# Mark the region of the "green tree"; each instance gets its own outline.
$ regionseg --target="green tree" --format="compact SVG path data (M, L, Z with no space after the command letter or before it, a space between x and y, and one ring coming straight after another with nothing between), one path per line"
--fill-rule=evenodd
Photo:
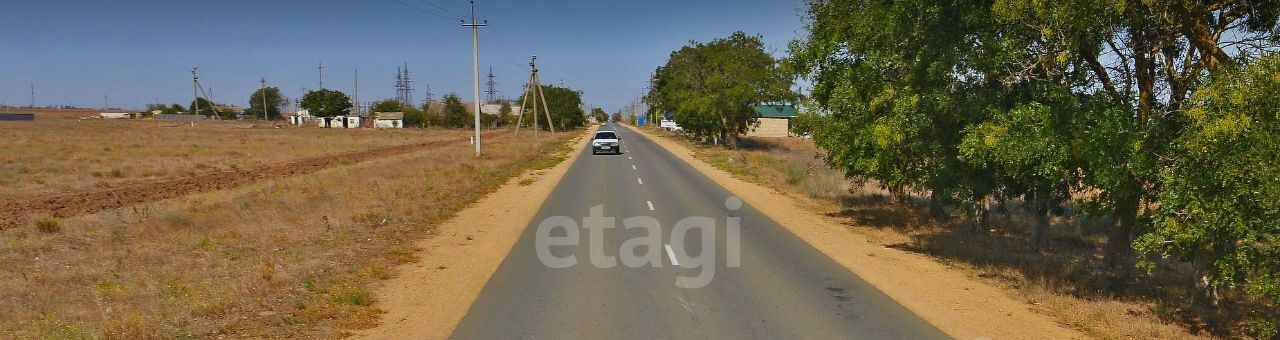
M510 104L510 102L504 100L500 103L501 105L499 111L499 124L504 126L508 125L512 125L516 123L517 117L513 113L513 109Z
M318 117L330 117L348 115L352 107L351 99L345 94L337 90L323 89L308 92L303 96L300 107L309 111L311 115Z
M715 39L707 43L692 42L671 54L667 62L655 71L650 91L645 97L645 102L658 111L678 112L675 119L685 130L699 136L714 136L731 147L736 147L738 137L757 123L757 116L750 106L754 104L794 100L796 96L790 90L794 77L781 69L778 60L766 52L761 36L749 36L742 32L735 32L729 37Z
M159 114L181 114L185 113L186 109L181 105L175 103L163 109Z
M607 122L609 119L609 115L601 108L592 108L591 117L597 122Z
M466 106L456 94L451 93L444 96L444 101L443 120L442 125L449 128L461 128L472 127L474 124L474 118L469 112Z
M551 119L558 131L562 131L583 126L588 122L582 106L581 92L565 87L542 85L542 95L546 100L546 109L550 111ZM542 107L538 109L539 121L545 120L545 114ZM546 130L550 129L549 125L540 123L539 128ZM526 117L526 124L531 124L533 120ZM523 102L523 96L516 101ZM533 110L529 110L528 114L532 115Z
M281 95L279 89L275 87L266 87L268 88L258 90L251 94L249 102L249 108L245 111L245 115L251 117L261 119L263 116L263 94L265 90L267 119L275 120L280 118L280 114L281 108L284 104L285 100Z
M1277 18L1280 14L1280 3L1233 0L1211 2L1188 0L1120 2L1096 1L1043 2L1031 0L1001 1L991 9L1005 28L1028 27L1014 43L1023 53L1013 55L1012 69L1000 79L1034 79L1041 74L1058 75L1077 97L1104 97L1108 102L1077 113L1082 118L1074 129L1080 131L1078 148L1085 185L1098 192L1085 202L1095 214L1111 216L1116 222L1108 241L1107 264L1128 266L1133 236L1155 217L1157 210L1144 208L1159 204L1165 180L1159 174L1171 165L1166 162L1175 157L1174 142L1186 131L1187 113L1184 106L1192 92L1212 74L1251 61L1277 48Z
M397 99L385 99L374 102L370 108L370 113L377 112L403 112L404 107L402 105Z
M1196 91L1188 103L1186 132L1175 140L1169 153L1172 162L1158 174L1164 188L1159 197L1160 202L1151 233L1139 237L1136 247L1145 253L1161 255L1196 264L1213 287L1243 287L1249 298L1280 304L1280 161L1280 118L1276 111L1280 102L1280 55L1271 55L1241 71L1225 72L1216 76L1207 86ZM1255 312L1251 325L1255 334L1265 339L1276 335L1277 316ZM1148 271L1155 267L1148 261Z
M210 117L214 116L216 112L212 102L211 102L201 97L194 100L188 107L186 113L204 115L202 116ZM196 109L198 103L199 108L198 113Z
M425 113L417 108L411 107L403 108L404 119L404 123L405 127L426 127L426 117Z
M810 104L813 110L798 120L798 132L812 135L816 144L826 151L827 161L855 180L874 180L901 198L911 194L928 194L931 216L945 217L944 205L968 201L978 229L985 229L985 200L995 193L994 168L961 160L959 152L965 127L983 122L991 110L1006 110L1013 105L992 99L1002 87L998 77L986 74L1003 66L995 59L1004 55L984 48L1000 48L999 31L994 29L988 2L835 0L810 2L808 40L792 42L789 66L813 81Z

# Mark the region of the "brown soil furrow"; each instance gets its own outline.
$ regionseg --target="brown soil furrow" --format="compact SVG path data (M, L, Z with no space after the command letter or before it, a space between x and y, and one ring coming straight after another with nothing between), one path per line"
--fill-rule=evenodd
M195 193L231 188L261 180L310 173L342 164L350 164L422 150L422 148L461 142L457 140L442 140L432 142L384 147L376 149L309 158L287 162L266 165L259 168L212 172L186 177L134 182L85 192L61 192L14 198L0 202L0 229L12 228L28 222L31 216L38 213L61 217L70 217L147 202L178 197Z

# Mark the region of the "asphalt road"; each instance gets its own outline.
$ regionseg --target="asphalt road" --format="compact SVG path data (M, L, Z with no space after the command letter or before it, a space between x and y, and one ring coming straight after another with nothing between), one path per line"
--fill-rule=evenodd
M731 193L641 135L618 126L625 152L621 155L590 155L590 148L575 162L485 287L451 337L465 339L942 339L944 334L748 205L728 209ZM577 264L566 268L552 268L538 258L539 224L557 215L571 218L581 227L592 206L602 206L603 216L616 218L617 229L579 229L576 245L543 247L556 257L575 256ZM632 254L659 251L661 258L658 265L629 266L620 262L624 243L639 244L648 228L623 228L623 218L652 215L660 224L662 249L628 247ZM705 248L700 228L679 239L674 233L676 222L692 215L714 219L714 248ZM715 255L714 274L704 287L677 286L677 277L693 278L706 273L707 267L689 268L693 263L707 263L705 249ZM591 252L619 258L612 269L593 264ZM740 258L736 265L728 262L729 244L738 241ZM731 236L729 217L740 218L738 237ZM558 237L569 235L562 227L543 234ZM684 245L685 252L664 249L674 243ZM602 235L592 247L592 233Z

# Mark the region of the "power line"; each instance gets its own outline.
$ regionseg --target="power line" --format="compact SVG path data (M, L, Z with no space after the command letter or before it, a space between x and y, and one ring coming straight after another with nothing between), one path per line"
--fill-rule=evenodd
M450 10L446 8L427 1L425 0L418 0L421 2L445 12L446 13L456 16L458 18L465 18L466 16L467 15L457 13Z
M451 17L433 12L404 2L399 0L394 0L395 2L407 7L414 9L423 13L442 18L452 20L457 20L462 18L460 17Z

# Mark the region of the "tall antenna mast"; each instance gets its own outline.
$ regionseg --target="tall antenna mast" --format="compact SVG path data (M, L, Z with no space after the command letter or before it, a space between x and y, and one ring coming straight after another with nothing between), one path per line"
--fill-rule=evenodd
M319 86L320 90L324 90L323 75L323 69L324 69L323 65L323 61L320 61L318 66L319 78Z
M35 91L34 82L31 82L31 87L30 85L31 91L31 108L35 108L36 106L36 96Z

